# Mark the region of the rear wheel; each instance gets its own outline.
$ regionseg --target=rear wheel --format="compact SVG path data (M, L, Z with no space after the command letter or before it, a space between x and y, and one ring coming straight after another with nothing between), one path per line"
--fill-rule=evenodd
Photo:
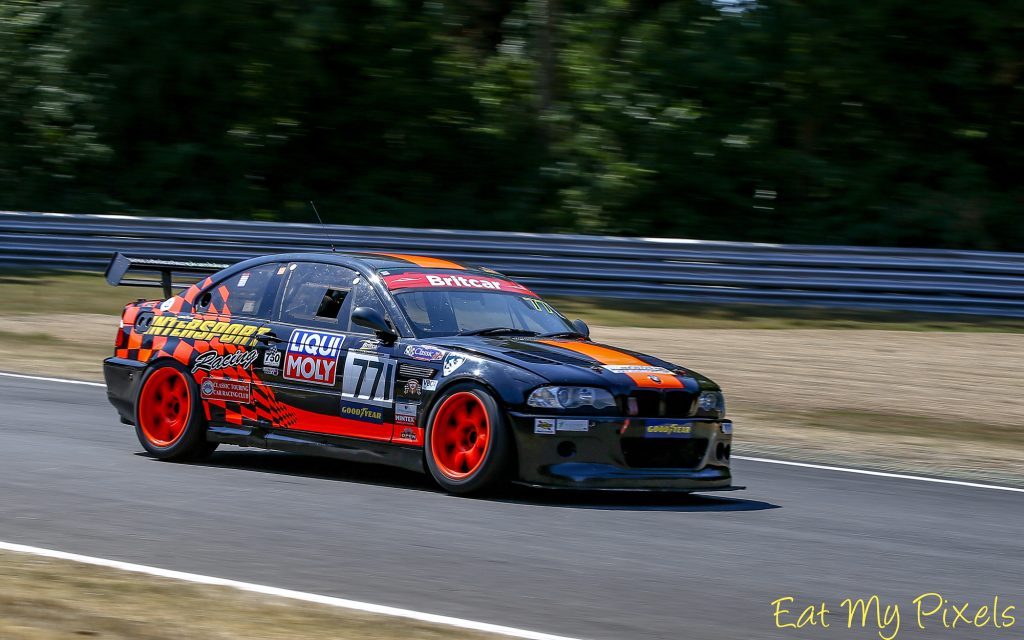
M208 456L216 449L217 443L206 442L206 421L203 413L197 385L184 367L172 361L166 361L148 369L143 379L136 405L136 435L146 451L158 458L168 460L200 459Z
M511 456L510 434L495 399L484 389L475 385L459 385L444 393L431 412L426 433L426 464L435 481L449 492L459 494L481 493L496 490L507 482Z

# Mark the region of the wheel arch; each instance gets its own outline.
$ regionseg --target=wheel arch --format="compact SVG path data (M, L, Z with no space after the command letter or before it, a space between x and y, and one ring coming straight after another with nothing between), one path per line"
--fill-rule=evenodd
M438 387L431 397L429 404L423 408L423 427L425 432L432 419L436 409L448 390L461 384L470 385L482 388L494 398L503 419L503 428L507 430L509 437L509 446L511 458L510 468L518 475L518 467L519 457L518 444L512 432L509 404L492 383L478 376L464 374L445 378L443 383L439 381ZM423 449L423 461L426 468L426 459L429 454L430 443L425 441Z

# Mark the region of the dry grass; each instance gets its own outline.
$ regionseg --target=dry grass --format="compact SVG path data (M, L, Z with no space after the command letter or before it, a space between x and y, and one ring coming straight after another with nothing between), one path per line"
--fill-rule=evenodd
M397 618L254 594L226 587L198 585L78 563L0 551L0 638L7 640L65 640L69 638L100 638L104 640L179 640L186 638L209 640L296 640L329 638L339 640L450 640L455 639L480 640L497 636Z
M54 375L86 380L102 380L102 360L112 355L114 339L118 326L118 316L76 313L56 316L28 315L16 315L0 316L0 370L41 375Z

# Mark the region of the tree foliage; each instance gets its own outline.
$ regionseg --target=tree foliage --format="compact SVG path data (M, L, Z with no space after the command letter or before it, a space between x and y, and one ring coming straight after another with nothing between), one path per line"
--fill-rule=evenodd
M1024 148L1024 9L1019 0L843 3L796 0L241 0L224 4L203 0L6 0L0 3L0 208L309 220L305 202L313 197L332 222L541 231L550 230L765 241L909 245L1024 250L1022 164Z

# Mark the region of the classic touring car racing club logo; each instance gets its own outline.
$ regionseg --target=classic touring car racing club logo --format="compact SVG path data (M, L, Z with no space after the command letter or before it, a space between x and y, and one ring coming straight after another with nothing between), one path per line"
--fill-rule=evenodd
M283 374L284 379L334 386L336 378L338 360L345 336L334 334L302 330L294 330L288 345Z

